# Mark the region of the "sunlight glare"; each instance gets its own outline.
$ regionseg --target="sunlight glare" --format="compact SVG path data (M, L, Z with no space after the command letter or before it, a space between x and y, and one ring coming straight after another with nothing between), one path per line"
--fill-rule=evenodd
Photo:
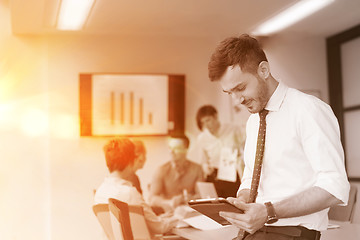
M25 134L26 134L33 137L38 136L45 134L48 128L48 118L46 114L42 110L33 108L34 109L28 109L23 115L21 121L21 127Z
M68 114L59 114L54 117L54 119L51 124L51 133L54 137L58 138L67 139L73 138L78 135L79 130L77 120L76 118Z

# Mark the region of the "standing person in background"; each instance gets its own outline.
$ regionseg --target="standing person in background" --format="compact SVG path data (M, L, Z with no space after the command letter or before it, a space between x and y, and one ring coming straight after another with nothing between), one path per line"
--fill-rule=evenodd
M225 218L240 229L237 239L243 239L242 235L246 230L245 239L298 239L315 240L320 239L320 231L327 229L329 207L339 204L347 204L350 186L347 177L344 165L344 154L340 138L340 132L337 120L330 106L314 96L308 95L279 82L271 75L270 66L265 54L258 41L246 34L237 37L227 38L220 43L211 57L209 64L209 77L211 81L219 81L224 92L232 96L235 104L244 105L251 114L248 120L246 128L246 142L244 152L245 169L241 185L236 197L227 199L245 212L241 214L221 211L220 215Z
M135 148L135 162L134 164L135 168L135 172L131 175L129 179L139 192L142 194L141 183L140 183L138 175L136 173L137 170L142 169L146 161L146 150L144 144L141 140L133 140L133 141Z
M117 138L109 141L103 148L108 169L109 169L110 175L104 179L104 181L96 191L94 199L94 204L108 204L108 199L111 198L117 199L130 205L139 205L143 207L145 219L151 233L156 234L169 232L177 224L178 220L176 217L161 218L154 213L151 208L145 201L142 196L132 184L129 179L135 172L137 168L135 161L135 148L134 144L130 139L124 138Z
M221 124L218 118L217 110L211 105L205 105L200 107L196 116L197 125L202 132L198 135L196 143L188 155L190 159L201 159L201 164L206 177L206 181L214 183L218 196L223 197L235 197L239 186L243 171L244 164L242 157L245 136L241 132L240 127L230 124ZM228 163L232 164L226 166L224 166Z
M160 166L158 170L155 173L150 186L150 202L153 207L159 207L163 208L165 212L171 211L181 204L186 204L188 200L192 199L196 197L196 182L203 181L203 173L200 165L186 159L187 151L189 144L189 139L184 135L179 136L171 136L168 142L168 146L171 152L171 160Z

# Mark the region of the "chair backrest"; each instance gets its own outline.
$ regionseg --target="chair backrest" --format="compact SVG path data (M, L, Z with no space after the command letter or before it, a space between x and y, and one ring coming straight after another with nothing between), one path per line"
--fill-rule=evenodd
M133 234L135 240L151 240L151 235L148 228L144 215L143 207L142 206L128 205L129 208L130 222Z
M110 219L109 207L108 204L98 204L93 206L93 211L102 227L106 235L109 240L115 240L114 236Z
M351 184L350 186L350 190L348 204L347 206L335 206L330 208L328 215L330 220L343 221L347 221L352 222L353 217L355 208L355 206L357 199L357 188L355 185Z
M114 237L115 240L134 240L130 223L129 209L127 204L118 200L110 198L109 201L110 218L113 231Z
M145 219L144 214L143 207L138 205L129 205L116 199L109 199L109 207L111 212L118 211L117 215L122 214L125 218L126 224L122 225L126 228L126 231L130 231L132 236L134 240L151 240L152 238ZM116 235L115 231L114 220L112 218L112 223L115 235Z

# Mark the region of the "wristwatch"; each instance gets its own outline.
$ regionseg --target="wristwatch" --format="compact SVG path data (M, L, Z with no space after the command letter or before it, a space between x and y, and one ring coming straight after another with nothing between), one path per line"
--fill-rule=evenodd
M267 215L267 219L266 223L268 224L271 224L277 222L278 220L278 218L275 212L275 210L271 202L267 202L265 203L264 203L266 207L268 216Z

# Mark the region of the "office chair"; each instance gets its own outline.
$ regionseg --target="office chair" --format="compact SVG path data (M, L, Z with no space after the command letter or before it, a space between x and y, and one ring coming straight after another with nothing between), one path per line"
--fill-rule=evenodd
M110 198L109 201L110 218L111 224L113 230L114 238L116 240L134 240L134 235L133 237L132 229L130 224L130 220L129 209L127 204L118 200Z
M109 208L108 204L98 204L93 206L93 211L96 216L106 235L109 240L115 240L115 239L112 228L110 218Z
M142 206L128 205L129 208L130 222L134 237L135 240L150 240L153 238L152 237L148 228L144 215L143 207Z
M146 222L144 214L143 207L138 205L129 205L116 199L109 199L109 206L110 210L113 209L119 209L117 210L125 213L125 216L127 212L130 219L127 219L129 225L127 225L127 230L130 230L132 232L133 240L184 240L184 238L172 234L168 235L151 235ZM117 228L118 222L115 218L111 218L113 229ZM128 240L125 237L124 240Z
M118 209L119 212L124 213L124 215L128 215L129 216L128 221L128 228L132 233L133 239L136 240L151 240L152 238L147 226L145 219L143 210L142 206L139 206L129 205L116 199L109 199L109 203L110 209L113 208ZM116 221L114 224L114 219L112 219L112 225L117 224Z
M355 206L357 199L357 188L354 184L350 184L350 190L348 204L347 206L335 206L331 207L328 213L328 216L330 220L343 221L347 221L352 222L355 208Z

